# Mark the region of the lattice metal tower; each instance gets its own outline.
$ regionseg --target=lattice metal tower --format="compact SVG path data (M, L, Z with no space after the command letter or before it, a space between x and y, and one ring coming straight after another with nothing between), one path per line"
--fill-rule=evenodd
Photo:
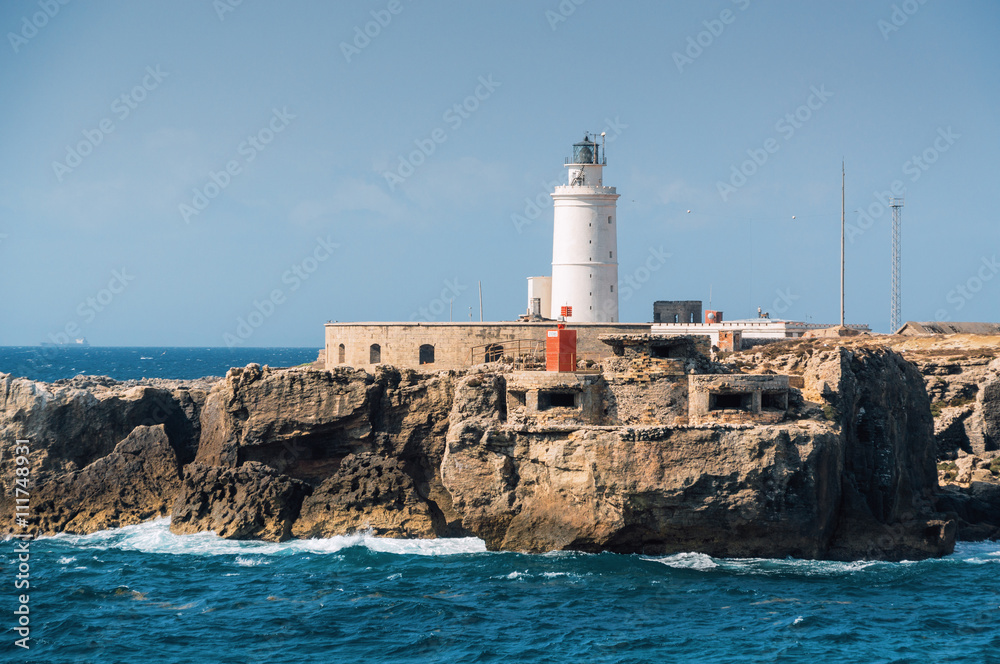
M889 205L892 209L891 268L891 294L890 317L890 334L894 333L901 327L901 280L900 276L901 258L901 209L904 205L904 198L892 198Z

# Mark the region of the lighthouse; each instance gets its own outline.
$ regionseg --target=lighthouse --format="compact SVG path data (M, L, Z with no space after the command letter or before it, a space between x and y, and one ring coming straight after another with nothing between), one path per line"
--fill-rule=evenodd
M616 202L619 197L614 187L604 186L602 170L606 163L603 146L586 134L583 140L573 145L572 157L566 159L568 184L556 187L551 195L554 201L553 251L549 317L576 323L605 322L619 322L618 307L618 268Z

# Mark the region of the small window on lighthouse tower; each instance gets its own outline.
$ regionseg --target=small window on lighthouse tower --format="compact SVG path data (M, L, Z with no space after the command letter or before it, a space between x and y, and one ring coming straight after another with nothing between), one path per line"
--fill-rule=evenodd
M612 217L610 216L608 216L608 223L611 224L612 222Z

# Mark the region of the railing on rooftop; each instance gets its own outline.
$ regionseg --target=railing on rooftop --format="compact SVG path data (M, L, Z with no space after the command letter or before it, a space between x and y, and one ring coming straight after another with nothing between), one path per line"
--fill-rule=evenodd
M535 339L516 339L477 345L470 348L470 361L472 365L485 363L504 362L512 363L517 367L524 370L545 370L546 356L546 342ZM577 373L600 373L600 362L609 353L583 352L576 352Z
M545 342L534 339L516 339L495 342L473 346L470 350L470 364L476 364L498 362L504 360L513 362L517 364L524 364L528 361L539 361L544 364L545 358Z

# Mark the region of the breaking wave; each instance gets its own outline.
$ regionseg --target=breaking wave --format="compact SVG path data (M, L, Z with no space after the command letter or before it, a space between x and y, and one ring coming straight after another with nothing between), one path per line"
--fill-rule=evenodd
M247 555L268 556L289 555L299 553L322 554L335 554L345 549L360 547L376 552L397 554L431 556L482 553L486 551L485 543L477 538L425 539L401 539L376 537L369 533L360 533L323 539L290 540L282 543L230 540L222 538L210 531L188 535L177 535L169 531L170 518L162 518L140 524L83 535L57 535L49 539L83 549L115 549L148 553L191 555L235 555L248 562Z

